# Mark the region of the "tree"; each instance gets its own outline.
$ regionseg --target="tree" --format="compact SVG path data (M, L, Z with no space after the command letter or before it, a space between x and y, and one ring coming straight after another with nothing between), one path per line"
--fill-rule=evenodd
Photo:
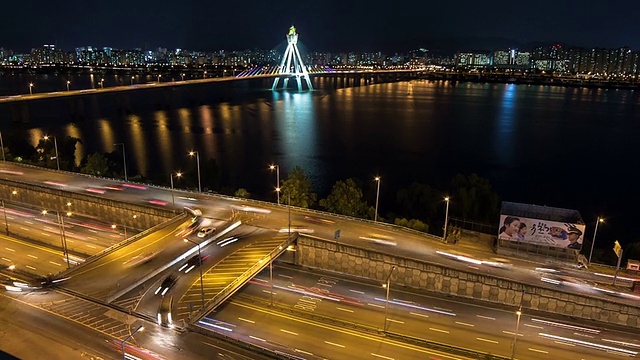
M453 179L451 185L451 213L464 219L477 220L475 221L494 223L499 217L499 197L492 189L489 180L481 177L474 173L467 177L461 174L457 174Z
M53 168L57 168L57 162L59 161L61 171L62 170L72 170L75 166L75 153L77 143L82 143L80 139L71 136L67 136L60 139L55 139L51 138L47 140L41 139L36 147L36 151L33 160L36 165ZM56 149L55 144L57 140L57 150L58 160L56 160Z
M103 154L97 152L87 156L86 160L86 164L81 168L81 173L93 175L98 176L106 176L109 172L109 165L108 158Z
M412 183L409 188L398 191L396 198L396 202L402 214L408 217L427 219L432 220L438 217L442 205L443 194L439 191L426 184L416 183Z
M244 198L248 198L250 197L250 193L244 188L239 188L234 194L235 197Z
M375 213L375 209L371 207L362 199L363 195L361 188L357 184L356 180L351 178L344 181L338 181L333 187L331 192L327 198L320 200L320 205L330 212L340 214L356 217L373 218L373 214Z
M296 166L288 176L287 180L282 181L281 192L280 198L286 203L295 206L306 208L313 206L317 200L317 194L312 192L311 181L305 174L303 169L298 166Z

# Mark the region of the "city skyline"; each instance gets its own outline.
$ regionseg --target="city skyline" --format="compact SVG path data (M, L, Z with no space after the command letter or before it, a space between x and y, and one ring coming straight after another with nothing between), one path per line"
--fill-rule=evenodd
M245 2L241 7L225 3L197 6L187 3L176 9L160 2L131 4L117 1L108 3L91 4L79 3L63 6L54 5L40 0L32 0L26 3L10 3L0 24L0 46L22 52L30 50L24 46L55 44L62 49L88 45L124 48L185 48L203 51L218 49L274 48L284 41L284 35L291 24L298 26L301 43L311 49L322 51L374 50L391 51L423 47L439 48L457 44L460 50L469 49L469 43L479 43L477 47L516 47L535 42L563 42L572 46L613 48L627 46L633 49L640 48L640 41L633 36L640 28L633 16L640 8L640 4L621 0L611 3L565 1L560 3L547 1L538 2L535 7L504 1L493 2L491 7L477 9L469 4L436 4L410 3L403 7L391 7L372 2L358 4L330 2L322 5L288 2L286 7L254 1ZM27 16L9 16L5 14L27 14Z

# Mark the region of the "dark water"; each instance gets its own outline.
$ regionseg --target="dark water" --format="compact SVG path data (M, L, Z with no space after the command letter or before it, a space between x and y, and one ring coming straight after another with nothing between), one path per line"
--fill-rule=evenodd
M187 150L199 150L202 158L215 158L220 168L222 185L245 188L263 199L268 198L275 181L267 166L271 162L281 165L281 178L296 165L301 166L311 178L320 197L326 196L335 181L353 177L361 178L373 190L373 176L381 175L381 213L385 212L395 200L395 192L413 182L422 182L444 189L456 173L476 174L488 178L503 200L580 210L587 225L587 236L591 236L596 216L604 215L608 222L598 230L598 243L635 241L633 224L640 215L635 199L640 199L640 189L637 185L640 166L639 138L640 118L638 91L590 89L504 84L482 84L417 81L301 93L268 91L268 84L258 81L244 81L221 85L206 85L105 95L0 107L1 130L5 133L25 133L33 144L47 132L78 137L84 140L77 153L78 159L95 151L112 152L114 143L125 142L130 174L138 172L150 177L167 178L170 172L186 168L193 159L186 156Z

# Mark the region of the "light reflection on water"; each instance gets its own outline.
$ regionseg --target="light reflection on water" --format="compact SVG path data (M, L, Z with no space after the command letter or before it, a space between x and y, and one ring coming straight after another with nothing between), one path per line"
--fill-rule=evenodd
M273 184L273 175L267 169L268 163L281 165L281 179L297 164L311 177L321 196L325 196L335 182L354 176L364 180L379 174L385 179L380 190L389 203L394 201L395 191L416 181L444 188L456 173L476 173L490 180L504 200L580 209L585 217L608 212L640 214L623 200L640 194L632 180L640 174L640 154L635 150L640 131L639 96L634 91L517 85L415 81L403 82L334 90L328 89L302 93L246 89L224 90L214 93L177 90L167 93L118 98L98 97L85 101L84 119L71 124L66 115L48 115L45 126L35 118L26 126L27 137L34 146L46 131L55 130L58 137L68 134L84 140L78 157L97 151L114 152L114 143L125 142L130 174L141 173L167 181L169 172L188 168L193 159L187 156L189 150L200 150L201 159L216 158L220 169L221 183L235 188L242 187L266 199Z

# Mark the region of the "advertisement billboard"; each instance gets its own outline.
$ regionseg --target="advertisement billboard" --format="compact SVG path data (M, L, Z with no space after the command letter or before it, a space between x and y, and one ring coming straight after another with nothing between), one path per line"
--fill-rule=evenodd
M573 249L580 250L583 242L583 236L585 229L585 225L536 219L502 214L500 221L500 227L498 237L501 240L507 240L517 242L522 242L552 247Z

